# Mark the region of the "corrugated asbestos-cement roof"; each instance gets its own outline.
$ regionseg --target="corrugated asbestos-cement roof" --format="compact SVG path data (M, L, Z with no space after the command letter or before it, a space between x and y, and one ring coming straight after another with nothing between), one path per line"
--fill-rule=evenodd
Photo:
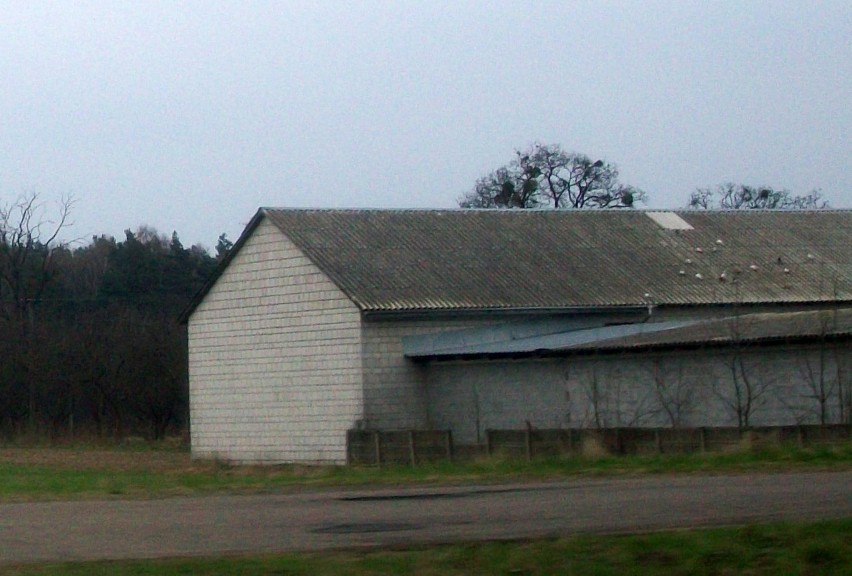
M852 309L842 309L799 312L750 314L719 319L654 322L640 322L629 324L583 326L569 320L563 320L561 332L554 320L517 322L494 327L404 337L403 342L405 356L415 359L469 358L502 356L554 355L589 352L641 350L651 348L717 346L774 341L833 339L852 336Z
M686 211L669 218L633 210L564 211L525 210L349 210L261 209L257 217L267 217L365 311L434 310L547 309L655 304L781 303L852 300L852 211ZM665 225L669 221L686 222L692 229Z

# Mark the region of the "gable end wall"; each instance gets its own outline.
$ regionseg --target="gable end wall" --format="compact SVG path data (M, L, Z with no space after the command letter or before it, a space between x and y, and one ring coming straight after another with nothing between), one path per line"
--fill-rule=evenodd
M283 462L344 463L346 433L362 416L360 315L356 306L267 219L256 228L188 321L192 457L217 458L239 462Z

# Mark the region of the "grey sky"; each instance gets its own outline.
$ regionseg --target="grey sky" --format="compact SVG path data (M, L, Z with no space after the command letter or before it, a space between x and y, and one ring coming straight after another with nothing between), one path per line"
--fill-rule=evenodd
M852 2L830 2L497 2L271 2L254 1L94 2L4 1L0 13L0 202L30 191L49 201L70 193L79 200L74 213L76 237L104 233L121 237L123 229L148 224L168 234L177 229L185 245L199 242L212 247L221 231L235 239L258 206L381 207L452 207L477 178L510 160L515 149L541 140L618 164L624 181L648 191L651 207L682 207L693 188L731 181L788 188L799 194L820 187L836 207L852 207L852 42Z

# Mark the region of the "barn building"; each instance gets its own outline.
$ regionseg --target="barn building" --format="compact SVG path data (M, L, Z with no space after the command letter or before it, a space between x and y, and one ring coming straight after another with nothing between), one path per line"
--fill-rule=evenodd
M543 427L751 425L849 421L852 410L852 211L731 211L345 210L262 208L256 213L220 268L182 317L188 328L191 435L193 457L248 462L344 463L347 429L451 429L458 443L477 444L486 429Z

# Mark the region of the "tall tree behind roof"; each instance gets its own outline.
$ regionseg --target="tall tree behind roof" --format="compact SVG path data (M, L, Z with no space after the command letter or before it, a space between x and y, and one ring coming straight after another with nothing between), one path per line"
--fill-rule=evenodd
M823 196L822 192L816 189L805 195L796 195L785 189L776 189L765 186L752 186L741 184L729 183L721 184L714 188L699 188L691 194L687 207L691 209L718 209L727 210L750 209L823 209L830 208L829 203Z
M632 207L637 203L646 201L646 194L637 188L618 182L619 173L616 166L603 160L594 160L583 154L565 152L560 146L536 143L527 150L516 150L514 160L478 180L472 189L459 199L459 206L465 208L574 208L617 208Z

